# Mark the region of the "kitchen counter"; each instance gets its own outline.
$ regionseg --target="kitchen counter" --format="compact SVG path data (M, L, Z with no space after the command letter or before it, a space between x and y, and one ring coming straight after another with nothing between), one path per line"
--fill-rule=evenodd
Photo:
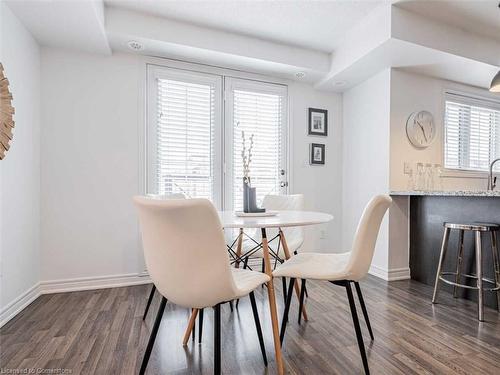
M394 191L390 193L396 200L407 200L409 232L409 264L411 278L431 286L434 284L443 234L443 222L465 223L480 222L500 223L500 191ZM464 253L462 266L463 271L470 274L475 272L474 242L473 234L469 232L465 234ZM446 271L451 271L456 269L458 243L458 231L452 231L448 246L448 253L443 266ZM487 235L482 236L483 252L484 277L494 279L493 265L491 246L491 238ZM477 300L477 292L473 290L460 289L458 293L459 297L473 300ZM495 293L486 292L485 297L485 305L496 308L497 304ZM444 291L451 292L453 288L443 283L441 287ZM475 281L471 279L466 281L471 287ZM405 207L404 203L399 207Z
M440 191L422 190L417 191L391 191L389 194L392 196L445 196L468 197L500 197L500 190L488 191L466 191L468 190L460 191Z

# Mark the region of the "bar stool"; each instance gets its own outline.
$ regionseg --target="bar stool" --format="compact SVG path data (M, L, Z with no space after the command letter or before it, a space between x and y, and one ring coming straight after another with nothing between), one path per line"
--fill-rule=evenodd
M483 302L483 297L484 291L496 291L498 300L500 287L500 272L499 257L497 245L497 233L500 229L500 225L489 223L483 223L461 224L445 222L443 223L444 231L440 255L433 294L432 303L436 303L439 286L439 281L441 281L454 286L454 297L456 297L457 287L478 290L478 317L479 321L484 321ZM461 270L463 258L464 244L464 235L465 231L474 231L475 241L476 275L462 274ZM459 247L457 255L457 264L455 272L443 272L442 269L447 250L450 230L459 230ZM491 249L493 258L494 272L494 279L483 278L482 255L481 234L490 232L491 240ZM476 280L476 286L471 286L460 283L462 277L471 278ZM493 284L494 288L483 288L483 282ZM451 276L456 276L454 281L447 280L444 276ZM498 307L500 311L500 305Z

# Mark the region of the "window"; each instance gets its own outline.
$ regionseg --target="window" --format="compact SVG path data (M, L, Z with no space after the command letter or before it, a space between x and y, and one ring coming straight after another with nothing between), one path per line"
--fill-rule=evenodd
M153 125L148 127L148 193L163 194L182 193L189 197L207 198L215 202L220 202L220 190L218 182L220 175L215 165L220 158L220 152L217 147L216 135L220 128L221 102L220 98L221 78L203 74L156 68L152 70L150 77L153 81L149 93L149 122Z
M254 146L252 160L250 167L251 185L257 189L257 202L261 204L265 195L283 193L286 165L285 166L286 144L285 124L286 120L286 88L282 86L267 84L232 78L226 78L225 82L226 96L226 125L226 138L230 146L227 150L226 158L229 162L228 178L231 182L226 199L226 208L237 210L242 210L243 206L243 167L241 155L242 149L242 131L245 131L246 145L248 149L250 136L254 135Z
M444 164L445 168L480 171L487 171L492 160L500 156L500 103L491 100L483 100L453 93L447 93L445 104L445 131ZM496 165L495 170L500 171Z
M254 135L253 159L250 167L252 183L257 189L259 202L268 194L286 193L286 151L287 91L286 86L156 66L148 66L148 73L147 175L147 193L162 194L182 193L189 197L200 197L209 199L220 209L242 209L242 186L243 182L241 152L242 148L242 131L245 131L248 148L250 135Z

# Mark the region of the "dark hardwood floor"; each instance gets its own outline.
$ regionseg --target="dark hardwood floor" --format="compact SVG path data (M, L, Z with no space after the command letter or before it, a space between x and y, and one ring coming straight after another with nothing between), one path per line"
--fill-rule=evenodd
M141 321L150 286L139 286L47 295L41 296L13 320L0 329L0 373L7 373L8 369L42 368L49 369L66 369L58 373L87 374L136 374L160 300L156 295L146 322ZM496 310L485 309L486 322L481 323L476 320L476 305L470 301L453 299L448 293L442 293L440 305L431 306L431 287L413 281L385 282L370 276L361 283L376 339L370 343L368 331L360 314L371 372L375 374L500 374L500 315ZM287 374L362 374L362 366L344 288L325 283L309 282L308 287L309 297L306 304L310 321L297 325L297 302L294 296L284 349ZM231 313L228 304L223 307L222 361L224 374L275 374L275 365L267 301L264 288L257 291L257 302L270 362L267 371L263 364L248 298L241 300L238 310ZM148 374L212 374L212 311L205 311L204 335L202 343L192 342L185 348L180 344L188 318L188 310L168 303L148 369ZM282 312L283 297L278 293L278 309ZM276 279L276 289L280 292L281 282Z

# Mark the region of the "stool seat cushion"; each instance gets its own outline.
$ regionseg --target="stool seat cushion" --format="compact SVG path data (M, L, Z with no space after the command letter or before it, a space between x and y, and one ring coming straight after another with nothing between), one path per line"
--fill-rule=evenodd
M481 223L477 222L471 223L458 223L444 222L443 225L445 228L461 230L470 231L479 231L484 232L491 231L495 231L500 229L500 225L492 223Z

